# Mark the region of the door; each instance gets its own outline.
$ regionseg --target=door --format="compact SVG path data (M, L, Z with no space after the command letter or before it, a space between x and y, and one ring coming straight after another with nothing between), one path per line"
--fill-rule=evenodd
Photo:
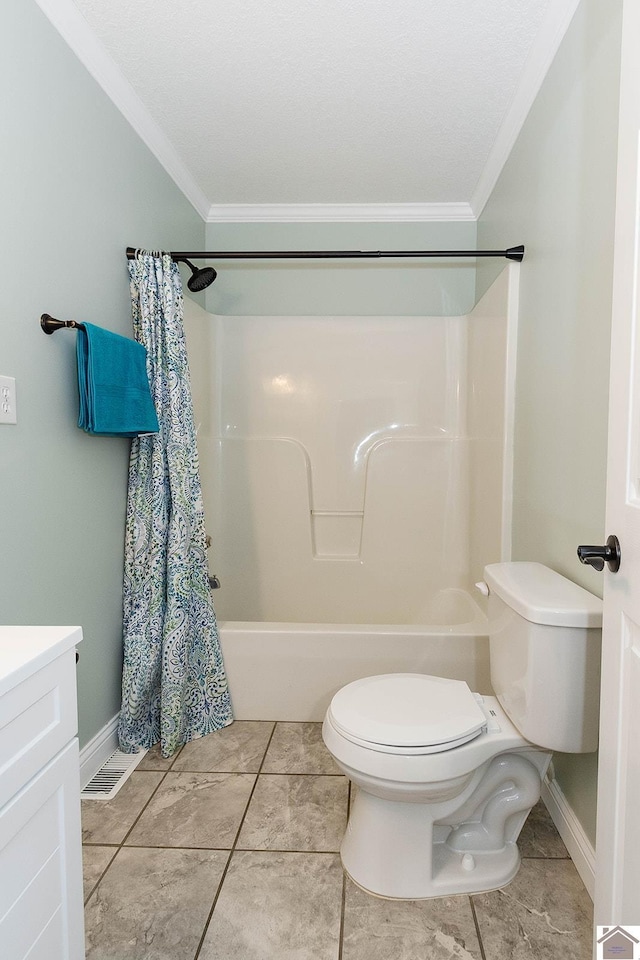
M622 560L619 572L613 574L605 568L601 708L596 856L595 923L601 925L640 924L640 818L637 813L640 794L640 360L638 298L640 291L640 166L639 162L640 110L640 5L637 0L624 0L619 145L614 266L613 311L606 522L608 534L616 534L620 540Z

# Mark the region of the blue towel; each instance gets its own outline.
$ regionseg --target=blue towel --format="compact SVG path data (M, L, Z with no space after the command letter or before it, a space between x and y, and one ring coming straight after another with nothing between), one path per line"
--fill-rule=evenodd
M150 391L146 368L146 349L142 344L87 323L77 332L77 362L80 403L78 425L90 434L133 437L143 434L159 432L159 426Z

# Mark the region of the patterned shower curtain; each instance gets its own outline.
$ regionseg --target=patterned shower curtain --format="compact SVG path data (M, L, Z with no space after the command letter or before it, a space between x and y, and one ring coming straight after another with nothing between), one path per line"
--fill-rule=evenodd
M125 546L124 593L124 655L121 710L118 730L121 751L131 753L160 741L163 756L170 757L180 745L232 723L233 717L208 580L203 508L183 320L183 297L179 269L169 256L143 253L129 262L134 337L146 347L149 379L161 432L132 440L129 474Z

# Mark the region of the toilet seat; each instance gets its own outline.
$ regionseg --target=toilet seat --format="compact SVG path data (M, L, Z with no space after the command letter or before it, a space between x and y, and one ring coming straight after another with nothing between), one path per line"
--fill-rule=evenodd
M334 697L328 710L328 719L339 734L354 743L379 752L405 755L437 753L453 749L475 738L487 728L487 718L478 701L465 682L419 674L387 674L357 680L343 687Z

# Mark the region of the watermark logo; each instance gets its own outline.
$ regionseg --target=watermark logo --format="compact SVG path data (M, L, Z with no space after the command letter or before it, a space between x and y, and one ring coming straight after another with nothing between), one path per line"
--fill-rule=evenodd
M597 953L597 960L640 960L640 926L614 926L610 927L598 925L596 933Z

